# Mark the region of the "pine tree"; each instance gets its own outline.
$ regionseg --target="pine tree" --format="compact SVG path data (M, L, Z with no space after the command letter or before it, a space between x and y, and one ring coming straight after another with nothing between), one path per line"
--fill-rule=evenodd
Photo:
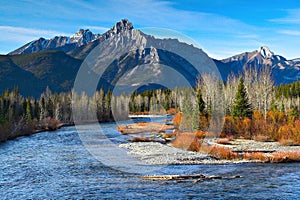
M200 88L198 88L197 91L197 106L199 110L199 114L202 115L206 114L205 113L205 103L202 96L202 92Z
M242 78L240 78L236 95L234 105L233 103L232 112L232 116L235 117L243 118L246 117L251 118L252 114L252 110L251 105L248 98L247 92L245 87L244 82Z
M32 119L32 111L31 100L29 99L27 100L26 109L26 118L29 123Z

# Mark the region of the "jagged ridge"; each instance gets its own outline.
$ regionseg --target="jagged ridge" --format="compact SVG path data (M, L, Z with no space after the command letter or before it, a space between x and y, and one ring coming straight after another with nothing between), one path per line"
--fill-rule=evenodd
M51 39L47 39L41 38L25 45L17 50L10 53L9 57L11 63L15 70L19 68L34 77L34 82L43 87L47 85L51 86L55 92L65 91L71 88L73 84L73 78L67 78L61 75L61 69L66 75L71 74L74 78L81 63L92 50L98 45L103 46L105 43L109 48L110 44L118 46L123 44L121 38L128 40L133 40L138 50L122 56L127 59L122 60L116 65L111 65L109 73L101 79L102 84L108 85L115 84L117 80L123 73L137 65L142 64L165 64L171 66L180 73L185 74L187 78L194 73L191 65L176 55L153 48L143 48L148 42L159 43L163 45L174 45L178 48L188 48L188 52L193 52L193 55L198 55L205 54L203 51L192 46L182 43L175 39L158 39L134 29L132 25L128 20L124 19L117 23L109 30L103 34L94 34L89 30L81 29L73 35L69 37L63 36L57 36ZM255 51L242 53L226 59L220 60L214 60L224 80L226 80L227 76L232 72L237 74L242 71L243 67L255 67L259 68L266 66L272 69L274 79L276 84L293 82L300 78L300 59L288 60L281 56L274 54L268 47L264 46ZM21 78L19 76L14 79L11 75L9 80L2 76L2 80L0 80L1 90L5 90L4 86L10 83L15 86ZM156 74L158 78L160 73L164 73L159 69L154 67L147 73L141 74L142 79L148 74ZM0 66L9 66L6 61L1 61ZM55 62L60 60L65 60L61 64ZM15 54L22 54L17 56L10 57ZM54 51L42 52L49 49ZM51 70L46 68L52 65ZM40 52L42 53L31 53L33 52ZM48 76L53 78L47 78Z

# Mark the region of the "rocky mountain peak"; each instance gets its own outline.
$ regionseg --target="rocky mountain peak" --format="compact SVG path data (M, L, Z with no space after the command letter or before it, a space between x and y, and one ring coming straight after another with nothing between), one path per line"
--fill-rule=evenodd
M263 58L273 58L271 57L275 54L271 51L270 50L267 46L263 46L259 48L258 51Z
M133 28L133 27L132 23L127 20L129 19L122 19L121 21L116 23L112 29L113 32L117 34L123 31L128 30L132 30Z
M75 34L70 37L70 43L78 43L79 46L86 44L98 38L99 36L98 34L94 34L88 29L79 29Z

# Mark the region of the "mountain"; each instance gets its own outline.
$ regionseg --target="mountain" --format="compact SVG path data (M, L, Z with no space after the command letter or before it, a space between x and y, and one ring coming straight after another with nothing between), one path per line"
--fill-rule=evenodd
M98 81L98 77L101 77L100 83L114 87L114 92L119 94L123 92L128 93L143 86L148 85L148 89L154 89L154 83L173 89L176 87L190 86L195 86L200 72L209 73L213 71L218 71L213 61L209 58L205 52L191 45L181 42L176 39L159 39L135 29L127 28L118 33L113 34L105 40L100 43L88 56L82 66L87 69L82 71L78 74L83 77L81 83L80 88L85 91L93 86L94 82ZM87 93L94 93L92 91Z
M25 54L42 51L45 50L59 50L65 52L71 51L75 48L80 46L85 45L100 38L101 34L93 34L89 29L83 30L85 29L80 29L73 35L69 37L65 36L55 36L54 38L50 39L40 38L31 42L28 43L14 51L9 53L9 55L16 55Z
M0 78L1 92L2 92L6 89L12 90L15 86L18 86L20 91L22 91L22 94L28 96L32 94L35 96L42 92L45 88L42 89L39 87L38 80L34 75L27 71L19 68L13 61L9 56L0 55ZM33 93L31 92L34 91Z
M28 54L18 55L5 55L0 57L0 75L1 93L6 89L13 89L14 86L18 86L22 94L26 96L30 96L39 97L42 92L45 91L46 87L49 86L51 90L56 92L69 91L72 87L77 74L77 72L82 62L82 61L74 58L60 51L50 51L45 51Z
M279 55L275 55L267 46L263 46L256 50L251 52L247 52L233 56L229 58L218 61L215 62L223 72L221 73L223 77L227 77L229 73L233 72L233 73L237 74L242 71L244 67L248 68L251 67L255 67L259 69L265 66L271 68L275 84L286 83L297 81L300 77L300 59L289 60ZM224 71L224 67L227 69Z
M28 43L14 51L10 52L9 55L17 55L43 51L44 50L57 50L62 51L74 57L79 59L83 59L87 56L90 51L100 43L116 34L118 34L124 31L128 31L133 29L132 23L127 20L126 18L115 24L112 28L103 34L94 34L88 29L85 30L83 29L78 30L75 34L69 37L65 36L57 36L51 39L47 39L41 38Z
M227 77L232 72L236 74L242 71L243 67L255 67L259 68L266 66L272 69L274 79L276 84L293 82L300 78L300 59L288 60L281 56L275 54L266 47L261 47L256 51L242 53L223 60L209 59L205 52L191 45L180 42L176 39L158 39L153 37L133 28L133 24L125 19L117 23L109 30L103 34L95 34L88 30L81 29L72 36L57 36L51 39L40 38L29 43L6 55L0 56L0 93L6 88L11 88L16 85L18 85L22 94L26 96L38 96L48 85L53 92L69 91L73 86L79 67L89 62L89 65L93 66L92 70L88 70L90 74L85 74L84 83L88 87L94 79L98 81L99 75L103 75L102 76L97 87L105 86L105 88L117 86L120 92L129 89L134 85L137 89L140 87L144 89L145 85L152 87L152 82L166 81L161 84L183 84L184 79L190 82L186 84L194 85L198 75L195 66L200 66L202 72L210 73L213 69L214 63L225 81ZM107 68L96 62L108 56L113 57L116 50L120 53L109 62ZM135 75L131 73L134 69ZM83 62L87 57L88 61ZM89 54L93 51L97 53Z

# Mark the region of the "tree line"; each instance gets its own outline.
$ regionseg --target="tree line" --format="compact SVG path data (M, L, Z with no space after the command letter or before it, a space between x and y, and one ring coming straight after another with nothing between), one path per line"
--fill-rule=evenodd
M127 119L129 113L139 113L143 114L152 113L164 113L172 108L181 112L184 117L181 127L182 130L201 130L205 131L212 123L211 116L226 116L225 121L225 125L222 131L228 133L234 133L238 131L229 129L228 120L230 117L230 123L237 124L237 120L252 119L259 114L266 123L270 118L270 112L278 112L287 118L291 115L294 116L295 120L299 118L300 99L300 82L275 87L270 69L266 68L258 69L249 68L244 70L240 75L230 75L225 82L219 79L213 74L204 74L200 77L196 88L184 88L148 90L139 94L136 90L133 94L113 95L111 90L105 91L101 89L95 92L93 96L89 96L84 93L78 94L73 90L69 92L57 94L51 92L49 88L38 98L22 97L17 88L11 91L6 90L0 97L0 141L16 137L19 135L30 134L34 131L55 129L59 123L72 124L74 121L84 123L97 121L104 122ZM219 123L223 124L221 120Z

